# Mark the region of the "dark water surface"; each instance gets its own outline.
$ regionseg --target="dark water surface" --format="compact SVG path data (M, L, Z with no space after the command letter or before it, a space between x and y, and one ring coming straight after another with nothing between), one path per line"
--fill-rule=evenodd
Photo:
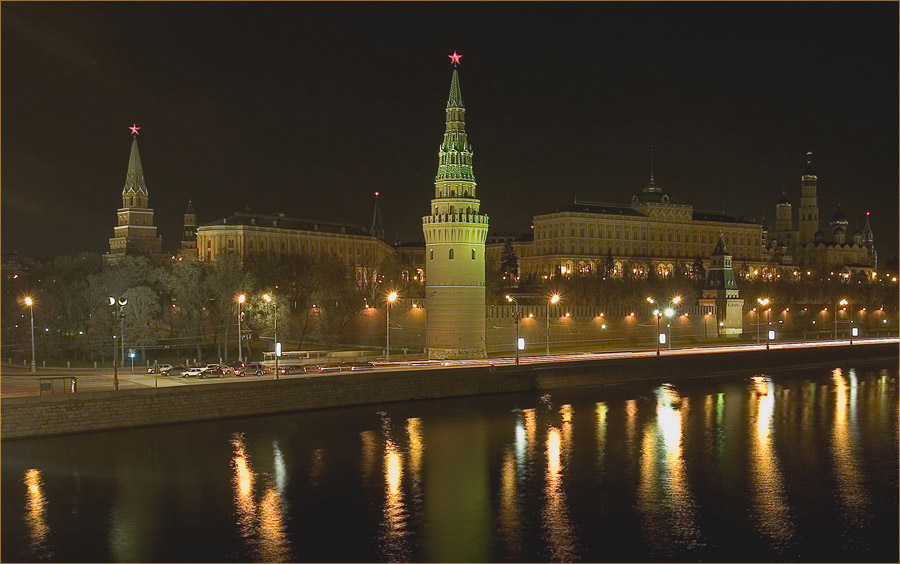
M561 391L384 405L9 442L2 447L2 561L10 561L558 561L898 561L898 372L894 362L678 381Z

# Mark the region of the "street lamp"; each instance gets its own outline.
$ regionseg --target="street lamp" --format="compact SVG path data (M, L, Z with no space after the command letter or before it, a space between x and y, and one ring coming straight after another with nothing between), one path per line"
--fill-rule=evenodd
M238 324L238 354L239 352L238 361L243 362L242 350L241 333L241 321L242 313L241 308L242 304L246 301L246 296L243 294L239 294L237 297L238 307L239 305L237 318Z
M274 327L273 331L274 335L275 351L275 368L274 379L279 379L278 364L278 359L280 352L277 337L277 303L271 295L267 294L263 294L263 298L266 303L272 303L274 310L274 322L273 320Z
M760 344L760 312L758 307L756 314L757 320L757 344ZM767 306L771 300L768 298L757 298L757 302L763 307Z
M547 326L547 355L551 354L550 353L550 304L557 304L560 300L560 294L553 294L549 299L546 318Z
M34 326L33 310L34 300L30 297L26 296L24 299L24 304L29 307L31 320L31 345L32 351L31 370L32 374L36 372L35 349Z
M656 343L657 349L656 353L658 357L660 354L660 319L662 314L659 309L654 309L652 314L656 317L657 327L657 332ZM646 299L646 301L651 304L657 303L652 297L648 296Z
M391 291L387 296L387 312L386 335L386 354L385 358L386 362L389 361L390 355L390 312L392 304L396 301L398 297L398 293L395 291Z
M664 309L664 313L667 318L667 339L666 337L667 344L667 348L671 350L671 338L670 325L671 327L670 319L674 314L674 308L668 307Z
M847 299L842 299L836 303L834 321L834 339L837 340L837 329L838 317L840 309L839 306L845 306L849 303Z
M123 297L117 299L109 295L108 300L108 305L115 308L113 311L114 317L114 323L117 317L120 321L120 331L123 355L123 365L124 363L124 307L127 303L127 299ZM116 335L113 335L114 353L113 357L114 365L114 389L118 391L117 364L117 360L118 352L116 344ZM115 332L115 326L113 330Z
M505 295L507 301L515 305L515 317L516 339L515 343L516 365L519 365L519 307L517 302L515 298L514 298L509 295Z

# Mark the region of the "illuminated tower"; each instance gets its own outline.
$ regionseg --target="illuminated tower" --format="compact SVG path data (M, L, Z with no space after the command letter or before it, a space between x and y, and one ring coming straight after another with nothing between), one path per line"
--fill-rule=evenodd
M720 233L718 243L710 257L710 265L705 286L702 292L702 297L699 301L700 306L710 308L714 313L718 327L718 333L720 337L739 336L742 331L742 314L744 301L740 296L732 266L732 256L726 249L722 234Z
M792 230L792 205L784 192L781 199L777 204L776 209L775 232L787 232Z
M476 197L476 186L472 162L473 153L465 133L465 111L459 86L458 67L460 56L455 52L450 56L453 66L449 96L446 108L446 130L439 151L439 165L435 181L435 196L431 203L431 214L423 217L423 228L426 244L426 311L427 327L426 346L428 357L436 359L485 358L485 242L488 229L488 216L480 214L480 202Z
M123 205L117 212L117 224L114 228L114 237L110 239L110 251L105 257L107 261L113 262L127 255L146 255L157 259L161 253L161 239L156 233L156 228L153 224L153 210L149 208L148 197L137 141L138 127L134 125L130 127L133 137L126 179L122 194Z
M817 199L817 177L813 171L811 162L812 152L807 152L807 168L801 178L801 198L799 212L799 243L804 244L814 241L816 232L819 231L819 221Z
M870 225L869 217L871 212L866 211L866 221L862 236L862 242L867 247L869 258L869 265L873 268L877 268L877 255L874 243L874 235Z

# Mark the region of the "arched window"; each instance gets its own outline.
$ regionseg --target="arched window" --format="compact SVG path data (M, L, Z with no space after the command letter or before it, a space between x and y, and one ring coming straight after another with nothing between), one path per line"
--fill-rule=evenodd
M454 257L454 249L450 248L452 249L449 249L448 256L449 259L453 259Z
M434 252L432 248L429 252L429 260L433 260Z
M471 249L471 259L474 260L476 259L476 249L472 248L474 249Z
M449 208L449 213L451 214L455 213L455 209L453 205L452 204Z

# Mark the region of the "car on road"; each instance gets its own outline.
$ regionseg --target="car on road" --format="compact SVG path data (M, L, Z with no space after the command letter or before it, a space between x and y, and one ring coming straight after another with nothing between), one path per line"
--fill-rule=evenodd
M333 372L338 372L345 369L340 363L329 363L327 364L320 364L317 366L317 370L322 373Z
M268 368L260 363L248 363L244 366L238 367L233 367L234 374L240 377L244 377L247 374L259 376L268 373Z
M375 370L375 365L371 362L355 362L353 363L349 363L349 371L364 371Z
M278 373L281 375L286 375L298 373L307 373L307 367L305 366L289 365L285 366L280 364L278 368Z
M189 368L181 372L181 377L201 377L201 375L205 369L200 367L192 367L194 368Z
M214 377L220 377L224 376L223 365L217 364L208 364L203 370L201 374L201 378ZM229 373L232 371L228 368Z

